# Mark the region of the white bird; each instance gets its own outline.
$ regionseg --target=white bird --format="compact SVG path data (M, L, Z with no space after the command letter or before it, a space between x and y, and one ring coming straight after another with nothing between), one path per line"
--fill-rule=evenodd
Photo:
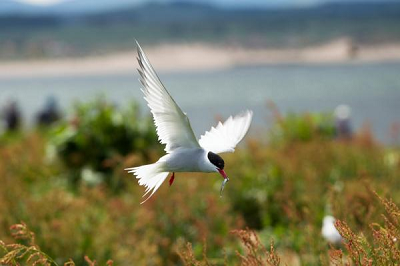
M224 170L224 160L217 154L227 152L233 152L237 144L241 141L248 131L252 118L253 112L248 110L234 117L230 117L223 123L219 122L217 126L212 128L197 140L191 127L189 119L176 103L161 82L142 49L137 42L138 57L140 81L143 86L142 91L152 113L160 143L165 144L165 150L167 154L162 157L155 163L126 169L129 173L133 173L138 180L139 185L147 187L143 198L149 193L151 193L142 203L148 200L158 189L171 171L172 173L169 183L172 184L175 176L175 172L219 172L224 179L221 188L221 192L229 179Z
M333 216L327 215L326 215L323 220L322 230L321 232L323 237L330 243L334 244L338 244L342 242L342 237L336 228L334 224L335 223L335 219Z

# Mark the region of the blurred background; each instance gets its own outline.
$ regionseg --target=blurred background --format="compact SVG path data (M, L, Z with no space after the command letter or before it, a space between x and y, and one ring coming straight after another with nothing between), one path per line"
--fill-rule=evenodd
M104 264L110 258L118 265L157 265L188 264L195 258L219 265L243 262L234 252L245 254L246 250L232 230L248 228L254 230L266 247L273 238L278 252L289 265L322 265L332 260L329 243L320 233L324 217L330 215L347 222L355 231L364 233L372 243L374 239L368 224L382 221L380 203L373 190L399 204L398 181L400 162L400 1L375 0L281 0L261 1L207 0L156 1L136 0L0 0L0 182L0 239L7 243L13 242L9 227L22 221L36 234L35 242L59 264L71 258L79 265L85 265L84 254ZM254 120L247 138L235 154L224 155L231 179L221 200L218 194L219 178L200 174L180 174L171 189L165 186L145 205L139 205L143 189L122 169L156 161L164 149L157 141L149 110L143 100L137 73L136 40L140 43L171 95L187 114L198 137L218 121L246 109L254 110ZM351 252L340 245L336 246L351 258Z

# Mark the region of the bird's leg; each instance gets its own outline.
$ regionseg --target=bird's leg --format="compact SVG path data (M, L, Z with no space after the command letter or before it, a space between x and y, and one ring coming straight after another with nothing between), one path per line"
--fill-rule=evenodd
M174 181L175 175L174 171L171 176L169 182L170 187Z

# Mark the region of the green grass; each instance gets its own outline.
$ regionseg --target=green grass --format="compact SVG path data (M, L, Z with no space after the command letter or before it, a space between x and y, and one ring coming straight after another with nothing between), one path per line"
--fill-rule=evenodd
M134 177L125 172L123 168L155 161L161 153L161 149L155 149L147 155L145 147L125 153L114 150L103 162L114 158L111 169L96 168L92 160L83 161L80 165L90 166L95 173L101 173L111 180L124 180L117 191L107 182L92 184L82 180L71 185L70 174L80 175L85 167L73 169L62 157L64 150L59 148L54 159L49 158L49 145L54 145L55 129L25 132L11 139L3 137L0 142L0 238L7 250L0 249L0 261L11 257L10 252L16 250L10 263L16 265L17 260L25 261L39 250L45 254L25 265L32 265L34 261L49 258L59 266L72 259L76 265L91 265L85 257L95 259L99 265L105 265L109 259L116 265L255 265L264 264L277 265L277 261L289 265L329 265L329 261L340 261L343 265L351 260L355 263L372 261L372 265L383 265L395 261L399 243L388 240L398 236L400 222L396 220L400 215L393 204L379 200L374 191L384 198L391 198L394 204L399 204L400 151L394 147L387 147L377 144L368 133L359 132L352 140L335 140L328 131L315 130L322 119L310 119L309 115L296 115L276 122L281 131L264 132L272 139L268 144L255 139L246 139L244 147L233 154L224 154L227 172L231 178L221 199L219 195L220 177L216 174L203 174L185 173L177 174L174 184L170 188L166 182L146 204L140 205L143 188L139 187ZM335 250L320 236L322 219L328 212L340 220L340 229L346 239L345 244ZM289 132L303 134L304 130L297 130L295 126L307 128L307 138L297 137ZM133 128L147 119L132 121ZM29 250L26 256L19 256L24 248ZM106 150L114 145L105 140ZM97 128L86 126L87 130L95 132ZM147 145L159 147L155 140ZM81 121L85 120L88 112L83 112ZM255 231L254 236L251 231L237 231L246 228ZM87 132L82 135L87 140L91 133ZM278 138L275 134L289 130ZM36 235L32 243L30 232ZM27 225L12 226L22 222ZM354 250L360 250L358 258ZM99 128L110 128L102 124Z

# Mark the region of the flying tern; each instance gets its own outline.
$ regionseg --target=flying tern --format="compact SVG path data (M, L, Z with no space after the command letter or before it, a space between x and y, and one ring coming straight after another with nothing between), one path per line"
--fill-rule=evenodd
M153 116L156 129L160 143L165 145L166 155L162 156L156 163L126 169L129 173L133 173L138 180L139 185L146 187L144 196L149 195L142 203L146 202L159 188L171 172L172 173L169 182L172 186L176 172L219 172L224 179L221 186L221 193L226 183L229 179L224 169L224 161L218 154L226 152L234 152L235 147L243 138L249 129L253 113L249 109L233 117L231 116L223 123L219 122L216 127L212 127L210 131L206 132L197 140L191 127L189 119L176 103L164 86L157 75L138 42L137 45L140 81L143 86L142 91Z

